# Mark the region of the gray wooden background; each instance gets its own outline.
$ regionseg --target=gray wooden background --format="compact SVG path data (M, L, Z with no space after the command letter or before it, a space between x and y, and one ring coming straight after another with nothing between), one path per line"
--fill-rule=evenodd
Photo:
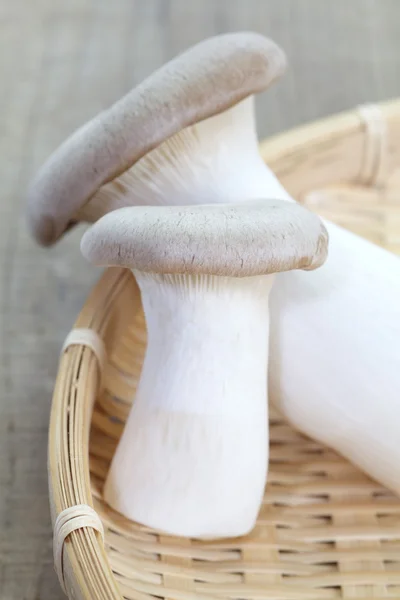
M25 187L32 173L66 135L176 53L205 37L223 32L246 29L255 30L273 37L287 51L291 69L284 80L258 99L259 130L262 136L357 105L400 95L400 0L177 0L0 0L0 391L0 599L5 600L55 600L63 598L53 571L46 473L46 443L49 408L60 346L98 273L83 262L78 252L79 230L50 251L36 248L26 233L23 215Z

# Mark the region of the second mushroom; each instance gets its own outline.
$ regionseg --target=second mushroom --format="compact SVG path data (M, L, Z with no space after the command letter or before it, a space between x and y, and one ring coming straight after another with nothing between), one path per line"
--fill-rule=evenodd
M282 201L264 200L231 205L205 205L186 207L134 207L117 210L103 217L85 233L81 247L84 257L98 266L122 266L132 269L140 287L148 332L148 346L135 400L109 472L104 492L107 503L130 519L172 534L202 538L228 537L245 534L253 528L261 503L268 465L267 373L268 351L268 295L276 273L293 269L314 269L325 261L327 249L327 232L318 217L299 205Z

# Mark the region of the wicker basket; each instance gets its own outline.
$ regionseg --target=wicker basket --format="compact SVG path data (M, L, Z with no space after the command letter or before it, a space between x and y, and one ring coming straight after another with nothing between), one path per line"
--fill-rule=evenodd
M62 554L63 576L69 598L90 600L147 599L155 597L174 600L260 599L400 598L400 500L368 478L334 452L300 435L275 414L271 416L270 472L263 505L256 528L248 537L225 541L203 542L166 536L124 519L102 502L102 486L133 397L146 341L138 291L130 272L112 268L104 273L79 315L74 327L94 330L105 343L107 359L101 367L101 356L75 338L62 354L52 405L49 444L49 479L53 521L65 508L86 503L94 508L104 525L105 539L89 525L79 528L66 537ZM400 178L394 169L400 158L400 101L358 110L289 132L262 143L262 154L290 192L322 215L400 254ZM136 300L137 312L131 311Z

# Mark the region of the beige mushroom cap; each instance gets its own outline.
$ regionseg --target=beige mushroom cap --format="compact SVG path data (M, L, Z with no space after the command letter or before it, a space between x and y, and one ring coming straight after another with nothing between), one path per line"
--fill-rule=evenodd
M243 32L218 36L201 42L163 66L116 103L72 134L54 153L43 166L28 191L28 224L36 240L43 245L51 245L61 237L77 212L101 186L123 173L142 157L168 138L187 127L227 109L246 97L265 89L284 71L286 63L284 53L274 42L258 34Z
M98 266L123 266L145 272L173 274L205 274L238 277L261 275L297 269L313 270L323 264L327 256L328 234L320 218L298 204L279 200L258 200L234 204L158 207L127 207L109 213L100 219L83 235L80 249L87 260Z

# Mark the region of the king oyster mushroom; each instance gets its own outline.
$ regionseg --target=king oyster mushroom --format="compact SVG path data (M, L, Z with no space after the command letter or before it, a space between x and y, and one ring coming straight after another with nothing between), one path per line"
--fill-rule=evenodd
M258 150L252 95L265 89L283 72L286 63L283 52L269 39L254 33L234 33L211 38L198 44L165 65L108 109L79 129L57 149L44 165L30 187L28 195L28 222L35 239L43 245L51 245L75 222L80 220L93 222L109 211L125 206L141 204L178 204L201 203L206 196L209 202L227 202L263 196L274 197L274 179L265 167Z
M203 538L243 535L252 529L261 504L266 477L268 453L267 374L268 350L268 296L276 273L293 269L315 270L326 259L327 233L319 218L298 204L272 200L263 200L226 205L206 205L179 207L130 207L111 212L95 223L83 236L81 247L84 256L97 266L122 266L132 269L140 288L148 331L148 345L134 403L107 478L104 491L106 501L115 509L131 519L171 534Z

